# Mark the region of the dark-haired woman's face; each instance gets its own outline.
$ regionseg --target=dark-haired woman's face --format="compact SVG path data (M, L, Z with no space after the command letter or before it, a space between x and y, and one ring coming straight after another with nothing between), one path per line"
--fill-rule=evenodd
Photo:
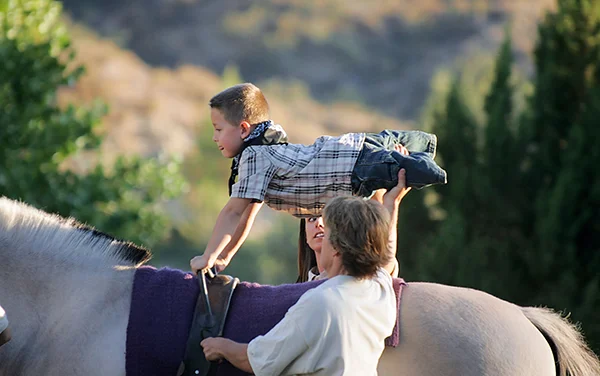
M311 217L306 220L305 231L306 229L306 240L308 245L318 254L321 250L323 241L324 232L324 225L322 217Z

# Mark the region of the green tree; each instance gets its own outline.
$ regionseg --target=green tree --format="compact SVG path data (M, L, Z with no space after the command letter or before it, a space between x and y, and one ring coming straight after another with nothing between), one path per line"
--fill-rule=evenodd
M539 37L535 50L535 66L536 70L534 82L535 91L530 99L527 123L523 130L522 136L527 143L528 159L527 187L531 200L539 198L538 189L551 187L555 182L560 162L560 155L567 147L566 141L572 126L579 119L590 88L597 85L595 71L598 64L597 46L598 42L598 9L599 5L597 0L558 0L558 12L548 13L538 28Z
M477 275L472 273L479 261L483 262L480 254L470 254L468 247L475 233L478 197L476 189L478 181L477 172L479 168L477 137L477 123L470 109L465 103L460 77L455 77L452 81L448 92L443 101L443 105L437 107L433 116L433 131L437 134L439 159L448 173L448 185L436 187L437 201L435 208L441 212L442 218L437 225L435 234L430 235L426 241L420 244L418 253L419 257L415 269L420 278L445 283L458 283L471 286L476 285Z
M435 120L433 130L438 136L438 154L442 165L447 171L449 184L435 187L440 197L439 206L447 213L454 210L459 210L461 214L471 215L476 207L475 184L477 180L478 160L477 124L470 110L466 105L463 96L463 92L459 76L451 82L450 90L445 100L445 106L433 116Z
M485 120L482 135L481 163L477 180L478 208L469 225L473 228L469 246L465 251L472 259L482 261L479 265L473 263L470 267L470 274L478 274L481 278L471 280L476 286L501 297L512 299L518 298L523 290L521 276L525 275L526 267L522 261L521 254L531 243L523 237L521 229L523 224L521 210L525 204L522 189L520 167L523 156L516 138L514 106L515 90L513 74L513 60L510 30L507 26L504 43L503 41L495 61L491 84L483 105Z
M518 171L519 154L515 143L513 124L513 107L514 87L512 83L512 56L510 39L508 33L496 59L495 66L489 80L485 79L487 95L475 88L475 81L467 82L462 76L453 80L445 97L439 98L433 121L433 128L438 135L440 158L449 175L449 185L437 188L438 202L432 209L441 209L442 217L417 253L419 257L417 269L419 277L436 281L480 288L500 296L509 297L511 293L521 288L520 284L505 280L505 276L516 272L524 267L513 264L511 253L523 243L519 231L520 220L519 211ZM481 111L483 124L479 125L474 114ZM480 95L484 100L475 101L470 97L464 97L467 93L472 96Z
M561 168L556 177L556 183L549 192L547 206L541 208L537 223L538 235L538 262L535 269L540 288L537 292L536 300L563 309L573 310L573 319L583 323L584 332L591 341L596 350L600 349L600 324L596 318L600 307L600 245L600 175L597 170L600 165L600 149L596 143L600 134L598 127L598 118L600 114L600 86L591 92L589 100L584 104L579 120L572 126L567 140L568 146L561 155Z
M593 140L597 132L585 122L593 115L596 92L599 86L600 50L600 3L595 0L558 0L558 11L548 14L539 26L539 39L535 52L536 71L535 92L531 98L526 121L522 130L522 136L528 151L525 172L527 199L536 204L530 206L528 214L532 224L527 230L532 232L540 244L532 249L528 260L541 290L544 280L559 273L581 273L578 269L569 270L561 259L561 246L569 246L563 242L545 250L549 239L556 239L557 234L549 234L550 222L556 220L557 208L565 208L572 199L575 207L577 196L569 198L557 192L564 191L565 176L574 173L569 170L582 168L586 165L570 165L576 159L593 161L593 153L577 146L579 141L575 142L574 137L585 130L585 135ZM585 180L569 182L575 186L589 184L596 174L592 174ZM584 226L589 219L581 211L580 226ZM566 229L572 225L567 222L562 222ZM575 193L581 188L575 187Z
M600 229L600 176L598 172L600 157L596 143L599 133L596 121L600 115L600 3L596 0L558 0L558 12L548 15L540 26L540 38L536 51L536 91L531 101L530 120L531 138L527 138L531 170L527 171L527 176L534 185L535 206L531 210L535 245L527 257L536 289L530 292L534 301L573 311L573 319L582 321L584 330L596 350L600 349L600 327L596 318L600 303L598 296L600 285L598 270L600 266L598 229Z
M502 195L511 190L515 182L511 177L517 176L518 156L513 133L513 103L514 91L511 81L513 59L510 34L507 32L505 40L500 49L496 62L493 83L485 100L484 109L486 116L486 125L484 129L483 172L489 185L487 189L493 191L493 195Z
M113 235L150 246L164 236L169 224L160 203L179 194L183 186L183 180L174 161L161 158L151 161L144 161L138 158L119 158L113 166L106 167L98 163L85 174L77 174L66 168L67 162L81 151L97 148L102 143L97 129L100 118L107 109L98 103L90 109L72 107L60 108L57 104L57 89L62 85L73 85L83 72L83 67L67 68L72 65L74 55L67 30L60 20L61 12L60 2L45 0L35 1L12 0L0 2L0 106L0 193L11 198L19 199L47 211L77 218Z
M426 203L427 189L421 190L412 190L403 200L399 211L398 230L397 258L400 266L400 275L408 280L414 280L422 278L419 268L420 261L422 257L421 250L429 248L427 245L431 242L432 237L436 234L436 230L439 223L431 218L430 210Z

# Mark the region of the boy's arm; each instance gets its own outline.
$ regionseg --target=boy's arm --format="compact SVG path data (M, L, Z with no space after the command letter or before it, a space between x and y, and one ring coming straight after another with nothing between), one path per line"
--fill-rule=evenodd
M251 203L251 199L238 198L232 197L221 211L218 217L210 239L203 255L194 257L189 263L194 273L198 273L201 270L212 267L223 250L228 249L228 253L232 256L243 242L249 231L257 211L263 203ZM248 211L248 215L244 215L249 208L253 208ZM231 243L231 247L227 246Z
M217 262L218 272L221 272L229 263L246 239L254 222L256 216L263 205L262 201L258 202L251 202L244 211L241 217L234 233L230 240L220 253L219 258L220 261Z

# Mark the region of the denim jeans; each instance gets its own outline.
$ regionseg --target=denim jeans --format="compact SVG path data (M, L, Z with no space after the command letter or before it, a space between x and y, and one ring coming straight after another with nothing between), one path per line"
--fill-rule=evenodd
M433 161L436 153L437 139L435 135L420 131L405 131L385 130L377 134L367 132L364 144L353 170L351 179L353 194L366 197L371 195L374 190L384 188L388 190L397 185L398 180L397 176L400 169L405 168L407 185L418 189L435 184L447 184L447 173ZM410 155L404 155L394 150L396 144L400 144L408 149Z

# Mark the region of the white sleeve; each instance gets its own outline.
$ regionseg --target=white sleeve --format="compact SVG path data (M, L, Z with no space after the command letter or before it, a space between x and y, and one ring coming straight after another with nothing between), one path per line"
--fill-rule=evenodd
M310 298L312 290L303 295L299 301L289 309L284 318L273 328L263 336L258 336L249 343L247 353L249 361L255 375L262 376L291 375L313 373L316 361L311 350L313 346L307 342L307 338L313 338L317 336L307 335L308 331L322 331L321 325L313 319L316 317L313 307L319 310L319 304L315 304Z

